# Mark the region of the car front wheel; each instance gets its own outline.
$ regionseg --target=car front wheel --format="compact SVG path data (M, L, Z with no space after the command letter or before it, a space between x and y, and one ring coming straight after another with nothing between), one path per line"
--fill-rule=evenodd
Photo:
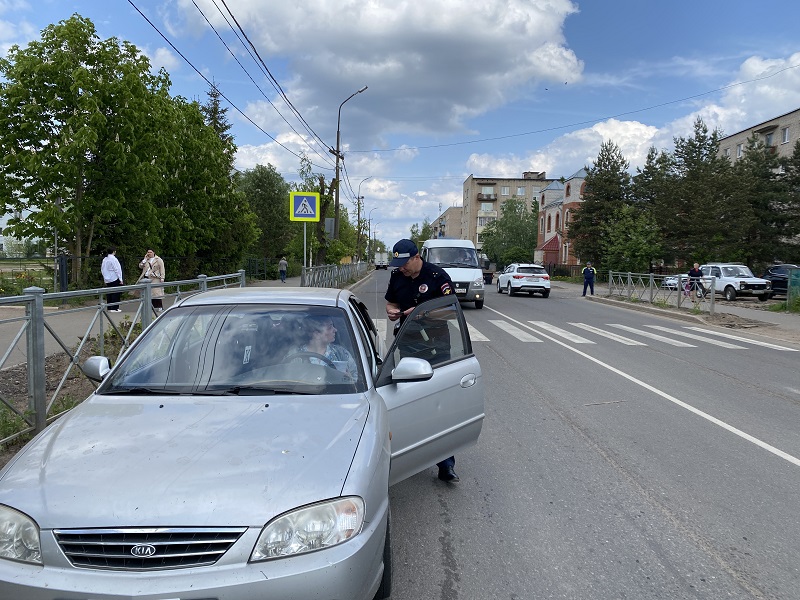
M758 296L758 299L762 302L764 302L768 300L770 296L765 294L763 295Z
M374 600L387 600L391 597L392 579L392 561L391 538L391 511L387 516L387 524L383 554L383 561L384 567L382 579L379 587L373 599Z
M724 295L726 300L729 301L734 301L736 298L736 292L733 287L729 286L725 288Z

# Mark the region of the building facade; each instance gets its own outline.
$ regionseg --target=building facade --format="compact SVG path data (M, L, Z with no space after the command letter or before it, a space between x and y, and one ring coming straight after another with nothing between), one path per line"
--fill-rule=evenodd
M719 156L723 156L734 162L742 157L747 147L749 137L755 137L764 143L770 151L781 157L788 157L792 155L796 143L800 136L800 108L793 111L758 124L721 139L719 146Z
M529 210L535 210L538 195L552 180L547 180L545 172L531 172L524 172L522 178L493 178L468 176L463 185L462 239L470 239L480 252L482 246L481 233L486 226L501 215L501 208L506 201L513 199L520 199L525 201Z
M446 238L465 239L463 227L463 208L454 206L447 209L432 223L433 229L433 238Z
M537 197L538 217L538 223L537 246L534 255L534 259L537 263L545 265L556 264L574 265L579 263L579 257L575 256L568 237L569 224L575 211L583 200L585 188L586 169L581 169L562 181L554 181L541 191Z

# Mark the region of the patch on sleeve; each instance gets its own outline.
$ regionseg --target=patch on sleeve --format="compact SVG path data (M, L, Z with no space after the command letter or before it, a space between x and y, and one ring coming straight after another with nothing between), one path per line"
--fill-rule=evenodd
M441 287L442 294L444 295L448 295L452 293L452 289L451 285L447 282L444 282Z

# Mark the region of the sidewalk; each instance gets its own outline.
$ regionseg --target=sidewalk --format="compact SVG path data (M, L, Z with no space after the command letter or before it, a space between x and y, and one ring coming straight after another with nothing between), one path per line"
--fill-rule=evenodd
M800 313L777 312L761 309L762 303L756 299L747 298L738 300L733 303L725 302L718 298L715 304L715 313L735 315L740 318L758 322L766 326L773 326L800 336ZM586 296L588 300L611 304L630 309L657 313L669 317L703 321L703 316L695 315L687 311L663 309L644 303L633 303L618 299L607 297L609 287L595 284L595 296ZM583 285L566 282L556 281L551 284L553 289L572 294L581 298Z

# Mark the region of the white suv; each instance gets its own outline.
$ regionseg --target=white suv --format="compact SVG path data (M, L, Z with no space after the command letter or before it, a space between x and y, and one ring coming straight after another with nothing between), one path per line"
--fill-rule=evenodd
M498 293L502 293L506 290L511 296L518 292L528 292L531 296L535 293L540 293L545 298L549 297L551 284L550 277L545 268L540 265L534 264L521 264L515 263L508 266L498 277L497 288Z
M766 301L774 295L770 281L755 277L747 266L741 263L708 263L700 267L707 285L711 282L706 278L715 277L715 292L723 294L726 300L733 301L739 296L747 296L756 297L761 301Z

